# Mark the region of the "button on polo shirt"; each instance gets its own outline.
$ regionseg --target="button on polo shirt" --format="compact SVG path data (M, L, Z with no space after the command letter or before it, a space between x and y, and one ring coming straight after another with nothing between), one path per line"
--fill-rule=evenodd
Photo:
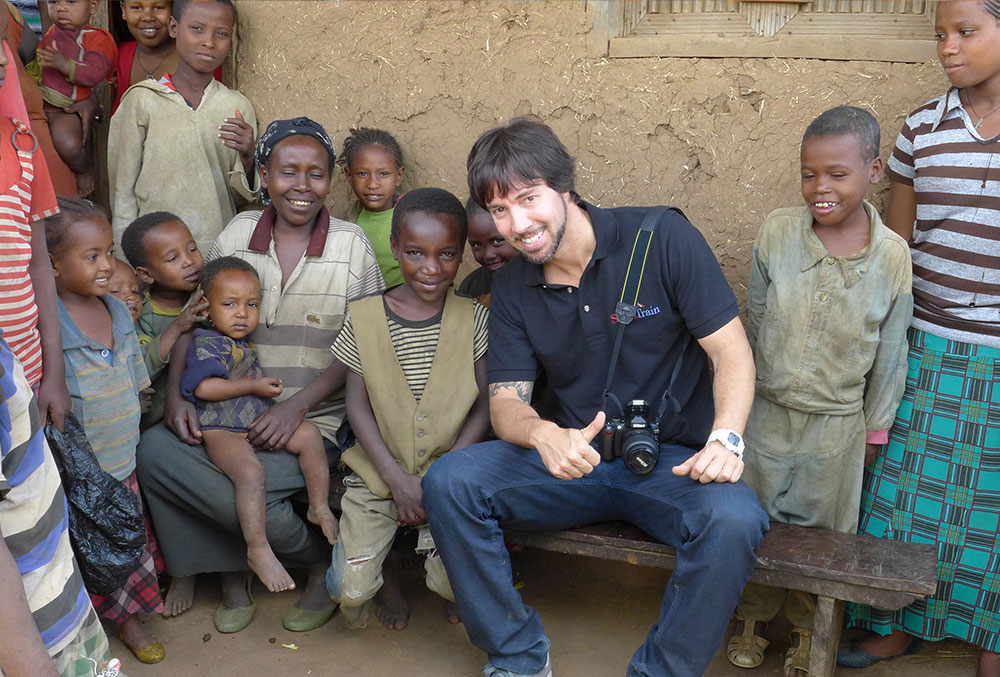
M596 240L595 251L577 287L548 283L541 267L520 257L503 266L494 277L491 304L488 376L491 383L535 380L537 366L542 365L557 401L553 419L563 426L584 427L602 407L602 399L617 323L615 312L636 235L647 208L626 207L607 210L580 203L592 221ZM707 242L682 214L671 209L662 216L654 233L639 292L636 318L625 330L622 348L611 390L624 404L633 399L646 399L655 413L683 348L683 363L672 391L682 407L680 413L664 415L660 439L700 449L708 435L714 415L708 358L694 339L708 336L738 316L737 302ZM611 418L619 414L613 405L607 410Z

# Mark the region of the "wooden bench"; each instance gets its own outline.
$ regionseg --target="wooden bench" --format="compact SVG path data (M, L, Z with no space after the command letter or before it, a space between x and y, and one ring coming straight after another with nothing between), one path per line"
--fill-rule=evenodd
M750 579L754 582L817 594L817 608L813 630L809 672L810 677L829 677L834 674L836 654L842 628L845 602L857 602L894 610L934 593L936 586L937 554L934 545L900 542L785 524L772 524L759 549L758 560ZM506 531L506 537L509 543L569 554L581 555L673 570L676 566L675 550L653 539L632 525L616 522L597 524L565 531L537 532Z
M749 579L753 582L807 592L817 595L817 608L813 629L809 673L810 677L830 677L834 674L836 653L842 629L845 602L858 602L884 609L895 610L934 593L936 588L937 554L934 545L900 542L784 524L772 524L760 547L756 565ZM569 530L530 532L506 530L507 543L573 555L580 555L672 570L676 567L676 554L674 549L650 537L634 526L619 521L592 525ZM344 489L341 476L331 478L331 505L338 509Z

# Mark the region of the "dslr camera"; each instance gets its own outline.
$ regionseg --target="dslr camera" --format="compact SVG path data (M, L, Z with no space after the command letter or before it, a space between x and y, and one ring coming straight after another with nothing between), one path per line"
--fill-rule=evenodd
M626 467L635 474L642 475L651 472L657 463L659 450L659 420L650 421L648 403L644 400L631 400L625 409L624 417L612 419L607 421L599 436L599 451L602 461L608 462L621 456Z

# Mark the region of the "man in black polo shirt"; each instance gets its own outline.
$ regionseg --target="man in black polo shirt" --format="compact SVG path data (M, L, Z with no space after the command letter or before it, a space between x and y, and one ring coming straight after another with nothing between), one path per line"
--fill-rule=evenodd
M492 214L500 233L522 254L495 275L492 292L488 365L492 422L499 439L447 454L434 464L423 481L423 503L470 639L488 654L487 677L550 676L549 644L537 612L525 606L514 588L501 529L557 529L610 520L625 520L678 549L678 563L662 602L659 620L630 661L628 676L702 675L715 651L754 563L754 553L768 523L752 492L741 481L742 432L753 398L754 362L740 322L736 300L703 236L677 211L666 211L656 225L644 264L633 320L625 328L607 403L603 394L619 324L617 308L645 208L601 209L579 200L574 191L574 160L548 126L523 118L484 133L473 147L468 160L470 193ZM645 474L636 474L619 458L603 462L594 443L607 418L620 418L617 401L646 400L653 420L662 406L657 464ZM529 405L538 365L543 367L556 400L553 421L542 420Z

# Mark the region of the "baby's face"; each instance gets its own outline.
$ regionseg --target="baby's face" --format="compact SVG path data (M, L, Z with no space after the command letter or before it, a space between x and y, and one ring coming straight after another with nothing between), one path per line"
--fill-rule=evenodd
M119 260L116 264L116 268L109 281L108 288L108 293L122 300L128 308L133 321L137 319L141 311L142 303L138 278L128 264Z
M90 19L97 9L97 0L49 0L47 4L49 16L54 24L61 29L71 31L79 30L89 24Z
M219 272L212 281L206 295L209 304L208 315L212 326L221 333L235 339L244 338L253 332L259 321L261 295L259 283L254 275L247 271L235 269L224 269Z

